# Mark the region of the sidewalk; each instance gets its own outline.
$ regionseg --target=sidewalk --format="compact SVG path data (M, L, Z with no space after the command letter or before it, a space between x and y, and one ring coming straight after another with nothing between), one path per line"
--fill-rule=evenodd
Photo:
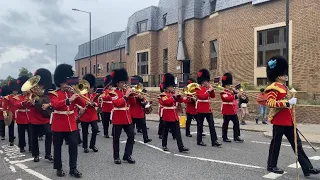
M320 145L320 125L314 124L298 124L297 126L300 131L308 140L311 143ZM264 136L270 138L272 137L272 126L271 124L265 125L261 123L261 120L258 125L253 121L246 121L247 125L240 125L240 129L245 131L262 132L263 132ZM145 117L149 121L159 121L159 117L158 114L150 114ZM222 128L223 120L221 119L214 119L215 123L215 127L217 127ZM232 129L233 125L232 121L229 124L229 128ZM304 138L300 136L301 140L304 142L306 142ZM196 125L196 121L192 121L192 125ZM205 120L204 125L204 126L208 126L207 122ZM286 140L285 136L282 138Z

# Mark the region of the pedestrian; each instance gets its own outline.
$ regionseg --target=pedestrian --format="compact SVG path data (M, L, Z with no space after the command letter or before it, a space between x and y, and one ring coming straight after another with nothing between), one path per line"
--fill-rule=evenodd
M260 92L257 96L257 99L256 100L258 104L259 109L259 113L255 120L256 120L256 124L258 124L259 118L262 118L262 122L263 124L267 124L266 119L267 121L267 107L266 105L267 101L265 93L264 94L265 89L261 87Z
M248 105L249 99L247 95L243 90L244 89L240 89L241 94L240 95L238 100L239 112L238 110L239 114L238 113L239 117L239 118L241 122L240 124L242 125L246 125L246 123L244 119L251 114L249 114Z

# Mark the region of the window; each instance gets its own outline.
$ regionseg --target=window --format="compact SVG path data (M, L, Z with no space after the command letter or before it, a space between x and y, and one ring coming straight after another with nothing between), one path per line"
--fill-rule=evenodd
M257 35L258 42L258 46L257 48L258 52L257 56L257 67L265 67L267 64L267 62L271 57L279 55L286 57L287 56L286 49L286 37L285 39L286 28L284 27L279 27L281 28L270 29L262 31L259 31Z
M217 69L218 51L218 41L216 40L212 41L210 43L210 70L214 70Z
M167 22L167 14L164 14L163 17L163 27L165 27Z
M87 74L87 67L85 67L85 74Z
M106 65L106 72L109 73L109 61Z
M138 75L147 75L148 73L148 52L144 52L142 53L138 53L137 56L137 69Z
M93 72L95 75L96 71L96 65L93 65Z
M163 52L163 73L167 73L168 71L168 49L164 49Z
M216 10L216 0L211 0L210 3L210 7L211 13L214 13Z
M82 75L84 75L84 68L82 66Z
M268 84L268 82L267 78L257 78L257 85L260 86L264 86Z
M138 22L137 25L138 29L138 33L142 33L147 31L147 21L149 20L143 20L145 21Z

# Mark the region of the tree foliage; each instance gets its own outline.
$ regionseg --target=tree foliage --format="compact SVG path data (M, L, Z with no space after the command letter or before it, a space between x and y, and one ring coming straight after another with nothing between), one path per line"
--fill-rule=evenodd
M9 75L6 79L1 79L0 82L0 87L1 87L8 84L9 81L13 79L17 79L19 77L24 76L32 77L33 75L27 68L23 67L19 70L19 73L17 78L15 78Z

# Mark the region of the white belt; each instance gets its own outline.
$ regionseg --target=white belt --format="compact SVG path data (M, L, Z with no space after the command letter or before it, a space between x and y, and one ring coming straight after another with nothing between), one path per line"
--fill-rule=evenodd
M199 100L199 98L196 102L195 108L197 109L199 101L200 102L208 102L209 104L209 100Z
M53 116L53 114L67 115L68 116L69 119L69 116L68 115L73 114L74 114L74 110L70 111L59 111L55 110L52 114L51 112L50 119L50 124L52 124Z
M103 103L112 104L114 102L110 101L102 101Z
M222 112L223 105L234 105L234 103L232 102L222 102L221 106L221 110Z
M15 117L17 117L19 111L20 112L29 112L31 110L29 109L17 109L15 112ZM27 113L25 114L28 116ZM29 119L30 118L28 118L28 119Z
M163 115L163 110L166 110L164 109L168 110L172 110L176 109L176 106L168 107L164 106L163 105L160 113L160 117L164 116Z
M4 109L2 108L0 108L0 111Z
M112 120L113 113L115 110L120 111L126 111L130 109L128 107L118 108L114 107L111 112L110 119Z

